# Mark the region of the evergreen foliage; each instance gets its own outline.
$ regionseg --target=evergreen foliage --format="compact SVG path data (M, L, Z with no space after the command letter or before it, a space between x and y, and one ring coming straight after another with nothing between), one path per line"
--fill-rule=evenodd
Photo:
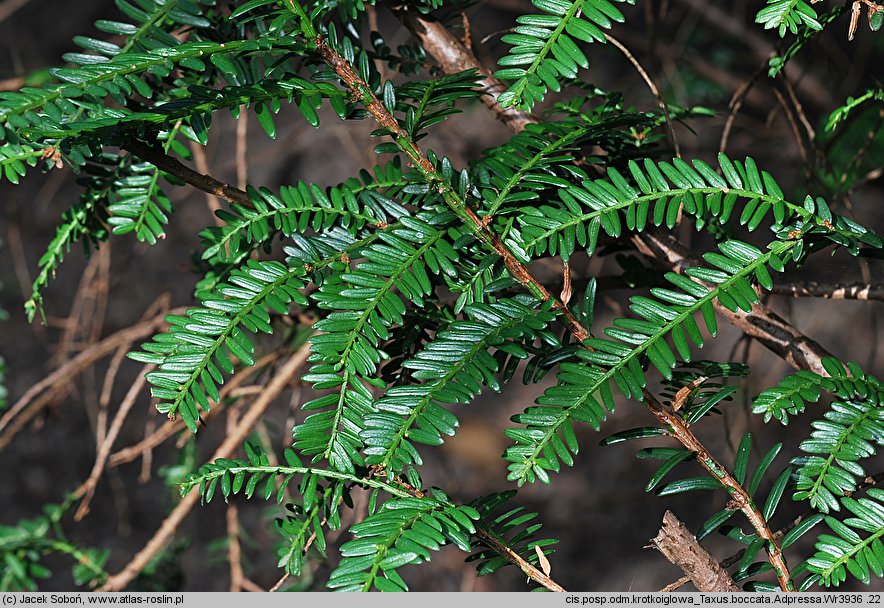
M812 429L788 467L772 468L784 445L756 446L747 432L727 467L707 451L693 431L708 428L739 391L730 380L751 373L745 365L697 359L699 349L718 335L721 309L741 316L756 311L783 273L825 250L880 257L884 242L874 231L837 212L839 202L782 184L750 158L740 161L720 153L715 167L698 158L662 160L666 123L698 115L676 107L643 113L625 106L621 96L579 82L595 44L609 40L605 31L626 20L620 0L531 0L536 11L517 18L495 76L509 82L496 110L520 112L526 128L463 166L422 146L447 119L487 93L486 73L472 65L443 76L420 43L392 51L379 33L365 31L366 11L376 3L256 0L225 5L194 0L116 0L122 18L97 21L98 37L82 36L47 83L0 95L0 176L13 185L29 174L68 167L80 173L81 198L69 205L43 257L25 310L31 318L42 312L45 289L75 243L91 252L113 236L134 235L143 247L160 244L176 220L168 186L195 185L226 200L215 225L197 231L202 249L194 257L196 304L165 319L168 326L128 356L153 368L146 376L158 411L197 434L205 412L231 404L221 393L230 376L270 351L287 352L308 344L307 368L299 378L305 393L281 464L250 440L243 458L220 458L185 476L180 493L198 492L201 500L276 499L279 567L294 578L310 571L311 562L340 553L325 586L342 591L408 591L402 568L427 562L442 546L455 545L483 576L512 563L536 581L557 540L538 536L542 520L510 488L484 497L453 497L421 480L424 454L458 432L460 411L487 389L500 393L520 372L525 385L552 380L503 432L512 443L503 455L514 484L556 483L551 474L578 463L583 424L598 432L622 400L647 408L658 423L608 436L602 444L673 437L680 445L642 447L637 457L662 462L644 488L662 497L701 490L732 498L696 532L701 540L716 530L744 548L732 577L750 591L837 586L851 577L867 583L884 573L884 491L868 486L868 464L884 441L884 387L854 362L823 358L826 375L800 370L754 398L751 412L787 425L808 410ZM250 183L243 191L183 168L192 158L187 145L206 146L216 112L251 112L269 139L278 138L278 112L288 106L315 129L324 105L342 121L372 120L375 153L392 156L334 186L295 180L276 189ZM684 259L631 293L628 313L594 329L597 279L575 290L568 265L576 259L612 254L643 238L676 230L685 221L710 244L698 263ZM76 583L93 586L105 581L105 551L78 549L58 534L67 502L39 519L0 529L0 590L31 590L50 573L40 562L45 553L61 552L74 558ZM774 77L817 31L832 23L845 11L820 16L802 0L771 0L756 16L763 28L800 37L770 68ZM771 531L785 496L813 512L780 538ZM356 488L369 494L367 512L335 550L327 533L344 528ZM827 126L833 131L883 96L874 88L833 112ZM783 552L811 530L818 534L814 553L789 573ZM565 276L557 296L535 278L542 261ZM541 119L528 115L551 91L564 97ZM406 7L424 16L459 4L435 0ZM729 523L742 512L754 533ZM703 474L671 478L689 466ZM835 400L813 409L826 392Z

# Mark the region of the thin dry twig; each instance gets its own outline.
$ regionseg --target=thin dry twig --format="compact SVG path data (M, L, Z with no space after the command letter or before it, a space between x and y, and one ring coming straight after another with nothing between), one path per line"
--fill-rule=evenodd
M501 542L492 534L487 530L478 526L475 535L496 552L512 564L518 567L524 574L550 591L559 592L567 592L567 590L549 576L525 560L517 553L507 545Z
M78 336L82 336L88 345L91 337L95 335L97 325L99 335L103 318L99 304L99 291L103 288L107 288L106 274L109 270L109 241L106 246L99 248L97 255L92 256L83 272L74 297L69 316L62 323L64 330L56 347L56 352L50 360L50 366L60 366L69 360L69 354L75 350ZM105 279L98 278L101 274L105 274Z
M625 45L611 35L605 33L605 38L621 51L634 67L646 84L652 93L658 105L663 113L676 156L681 159L680 147L674 126L666 103L659 89L639 62L632 54Z
M751 313L732 312L716 301L715 310L747 335L755 339L797 369L806 369L825 376L829 375L822 364L822 359L831 355L827 350L814 340L802 333L763 304L754 304ZM695 254L679 243L673 236L658 230L648 232L632 237L632 241L641 253L663 268L682 274L687 268L703 264Z
M158 429L146 436L143 440L136 444L122 449L110 456L109 461L109 467L115 467L130 462L148 453L186 427L181 419L168 420ZM254 366L247 368L236 374L221 388L220 395L223 400L229 393L233 391L247 379L253 375L279 359L281 355L276 352L264 356L257 361ZM213 408L202 417L206 424L224 410L219 406Z
M190 142L190 148L192 153L198 170L206 175L210 174L207 158L203 146L196 142ZM217 211L221 210L221 206L220 201L217 195L209 192L205 192L205 197L206 203L215 222L219 226L223 225L223 221L217 216ZM237 123L245 121L241 120Z
M459 72L467 67L477 69L480 75L479 85L482 91L481 100L502 122L516 132L523 130L526 125L539 122L536 118L512 106L503 109L497 101L498 96L507 90L507 86L495 77L458 38L453 35L440 23L431 17L422 14L403 4L390 7L395 15L420 39L425 50L437 61L444 72L448 74Z
M155 365L145 365L125 396L103 441L98 450L93 468L88 478L75 492L75 496L82 496L82 500L74 516L75 521L81 521L89 511L89 506L100 478L104 471L113 443L117 438L128 415L146 383L146 374L154 369Z
M773 88L774 93L783 110L798 147L804 166L809 168L810 156L808 150L800 131L794 114L786 99L777 88Z
M111 360L104 378L99 398L96 428L96 447L100 446L104 441L107 423L107 409L110 403L113 389L117 375L127 353L131 348L131 342L120 346L114 354ZM141 317L140 322L146 321L150 318L168 309L171 304L171 296L170 292L164 292L149 306Z
M167 154L160 149L153 148L143 142L133 140L126 143L123 147L130 152L168 173L173 174L192 186L232 203L236 203L252 208L252 203L246 192L228 184L223 183L208 175L202 174L188 167Z
M719 144L719 153L724 153L726 150L731 131L736 118L740 111L747 96L758 79L767 69L768 65L768 61L764 60L753 73L750 78L738 87L734 93L728 105L729 112L723 128Z
M305 344L289 358L267 385L267 390L253 403L242 417L233 432L228 434L212 456L211 461L232 456L264 414L270 405L289 384L308 357L310 348L309 344ZM99 591L121 591L147 566L150 561L169 541L183 521L200 499L200 492L192 491L182 499L162 523L153 536L146 544L119 573L109 577Z
M740 329L757 340L798 369L806 369L825 374L821 359L829 354L823 347L800 332L765 306L755 305L751 314L734 313L719 305L715 308ZM424 47L442 66L446 73L455 73L468 69L485 69L472 54L457 54L449 56L446 50L460 43L445 27L428 17L418 17L412 13L396 13L419 39ZM657 263L677 272L683 272L686 267L686 255L691 260L698 260L697 256L669 235L649 232L633 236L632 241L639 251ZM523 112L521 117L504 118L497 109L496 97L502 90L491 86L486 103L504 123L517 132L527 124L536 120ZM695 0L682 0L689 3Z
M248 122L249 114L246 110L245 106L241 106L239 119L236 122L236 155L237 185L240 190L246 190L248 182L248 164L247 160L248 148Z
M317 54L334 70L356 98L362 100L364 106L380 125L398 138L409 143L402 150L422 174L430 178L436 174L436 170L432 163L426 158L420 148L402 128L397 121L377 98L368 85L364 83L349 61L336 52L320 35L314 39ZM455 210L464 216L479 237L489 245L501 258L504 264L516 280L542 300L552 302L552 308L563 317L563 323L581 342L591 335L577 320L573 313L549 292L531 273L528 269L510 250L489 226L490 216L480 219L468 205L460 203Z
M231 578L229 591L234 592L240 592L244 587L245 578L241 560L241 547L239 539L240 530L238 514L238 509L235 503L228 503L226 513L226 518L228 542L228 558Z
M775 284L770 293L795 297L813 297L825 299L842 300L884 301L884 285L859 282L846 284L828 283L818 283L810 280L809 282L799 282L788 284Z
M268 591L271 592L277 592L287 580L290 576L288 572L285 572L277 581Z
M739 592L740 590L726 570L702 547L695 537L687 528L671 511L667 510L663 518L663 524L658 534L652 541L656 549L662 553L667 560L682 569L700 592Z

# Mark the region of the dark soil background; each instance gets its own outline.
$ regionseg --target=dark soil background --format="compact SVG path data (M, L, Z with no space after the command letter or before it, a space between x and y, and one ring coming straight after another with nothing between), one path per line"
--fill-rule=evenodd
M541 514L547 535L562 539L552 560L554 577L570 590L657 590L682 575L655 551L646 548L668 508L694 529L726 503L723 495L691 495L664 499L642 491L654 464L634 458L637 445L598 447L600 436L584 428L578 463L554 477L552 484L524 488L515 501ZM711 160L717 150L730 96L754 73L778 38L751 23L759 3L664 0L627 8L627 24L614 31L655 79L669 102L709 106L718 114L677 128L683 155ZM72 174L56 171L41 176L36 171L18 187L0 184L0 303L11 315L0 327L0 353L7 361L11 402L57 366L57 346L87 262L81 251L73 250L46 293L47 326L27 324L22 311L39 259L65 208L79 196ZM35 516L46 502L59 502L88 476L95 458L94 418L107 360L80 379L0 454L0 525ZM65 520L65 529L73 541L112 550L108 570L116 573L150 538L177 497L161 478L206 460L224 431L221 420L199 435L190 452L166 444L156 451L147 477L140 461L109 470L99 485L90 514L80 523ZM177 208L167 238L151 248L128 237L111 239L108 307L99 329L103 336L134 323L161 293L168 292L174 306L190 304L196 277L187 264L200 245L196 233L213 221L202 192L168 187ZM274 188L301 179L329 186L376 162L368 123L344 123L325 115L322 129L313 130L294 112L283 112L277 141L268 140L251 117L248 148L249 182ZM544 388L512 383L502 395L486 394L470 406L458 408L462 431L438 450L425 449L425 484L438 485L460 500L507 488L505 463L499 456L509 443L500 430ZM95 35L93 20L120 16L110 0L24 2L16 12L3 14L10 1L0 1L0 84L12 89L16 78L59 62L75 34ZM859 94L881 74L884 38L861 27L855 42L846 43L846 18L800 55L790 72L809 122L821 133L826 116L850 94ZM739 332L722 321L721 333L701 355L716 360L746 360L755 371L720 419L707 421L699 432L711 451L730 464L740 437L749 429L756 435L756 459L778 440L787 444L779 461L781 468L809 431L807 420L798 420L786 430L750 416L749 399L790 371L786 364L757 344L741 343ZM770 297L769 305L839 356L857 361L872 373L882 374L880 303ZM750 154L790 192L805 192L803 162L789 122L763 74L736 120L727 151L735 158ZM170 590L226 590L229 583L222 500L192 513L176 538L171 556L147 584ZM513 567L481 579L458 551L445 549L429 565L402 571L414 590L526 590L525 580ZM483 107L470 107L438 129L427 145L461 166L510 135ZM238 500L246 575L266 590L279 578L272 549L278 539L270 523L277 512L273 505ZM655 101L630 64L612 45L590 48L591 69L581 76L606 89L624 91L627 105L653 109ZM531 8L527 2L495 0L469 8L472 33L482 59L490 63L505 52L498 35ZM883 281L884 263L860 261L840 254L814 256L802 271L790 270L784 281L807 276L821 282ZM234 121L220 117L205 154L214 176L236 183ZM882 180L873 174L871 183L835 206L863 224L882 231ZM274 406L265 429L278 454L289 441L291 424L309 393L304 389ZM150 406L146 390L115 446L123 447L141 440L146 425L163 421ZM602 431L606 434L652 422L638 404L623 403ZM601 296L595 327L603 327L625 306L628 291L610 291ZM612 274L618 269L612 257L574 263L579 276ZM44 584L46 590L72 588L66 561L52 558L55 576ZM123 364L111 404L118 404L138 373L138 366ZM409 39L384 10L379 10L380 25L394 45ZM715 536L705 543L716 557L723 558L739 548L730 540ZM321 589L330 567L318 563L312 576L298 583L304 588ZM800 510L789 503L772 523L776 527L787 524ZM869 153L869 172L882 162L880 139ZM799 544L789 556L794 564L811 548ZM701 250L709 244L694 233L692 246ZM554 266L538 271L555 282ZM699 473L686 465L684 476ZM880 578L870 588L884 589ZM869 468L881 470L881 458Z

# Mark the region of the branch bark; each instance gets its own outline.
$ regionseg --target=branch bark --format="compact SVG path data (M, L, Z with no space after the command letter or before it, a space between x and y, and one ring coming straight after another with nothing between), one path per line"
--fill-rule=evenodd
M241 204L247 207L252 207L251 201L247 193L231 185L223 183L209 175L199 173L158 149L153 148L141 141L131 140L123 146L126 150L166 172L178 177L187 183L207 193L233 203Z
M796 297L813 297L825 299L841 300L884 301L884 286L858 282L846 284L834 284L820 283L812 282L798 282L790 284L775 285L771 291L775 294Z
M314 39L317 54L332 68L351 91L355 99L359 99L375 120L393 136L397 145L429 183L436 188L449 206L475 234L497 253L513 276L535 296L545 302L551 301L553 309L564 318L563 323L580 343L591 335L578 321L571 311L551 294L529 271L490 228L485 220L479 218L473 210L447 185L431 162L426 158L420 148L404 130L345 58L338 54L320 35Z
M672 563L682 569L700 592L739 592L740 588L734 582L727 572L700 544L695 537L688 529L672 512L667 510L663 518L663 525L658 534L652 541L655 547Z
M822 364L822 358L831 355L826 349L813 339L805 335L762 303L754 305L751 313L733 312L715 301L715 310L746 334L754 338L795 368L809 370L827 377L829 375ZM657 230L633 236L631 240L638 250L663 268L681 274L689 267L703 264L698 256L679 242L670 234Z

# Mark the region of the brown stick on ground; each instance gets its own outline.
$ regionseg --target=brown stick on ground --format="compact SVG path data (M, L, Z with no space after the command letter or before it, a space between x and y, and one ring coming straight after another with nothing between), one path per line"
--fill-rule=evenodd
M700 592L739 592L740 588L735 584L729 574L709 554L700 544L695 537L687 528L672 512L667 510L663 518L663 525L658 534L652 541L655 547L672 563L682 569Z
M187 428L182 419L178 418L174 420L166 420L160 428L147 435L144 439L136 444L122 449L112 454L109 458L109 466L114 467L130 462L155 448L177 433ZM220 391L222 400L246 380L280 358L279 353L275 352L260 358L254 366L240 371L234 375ZM219 403L203 416L203 422L207 423L223 411Z
M268 384L266 390L251 406L242 417L236 427L224 440L212 456L211 461L231 457L262 417L270 405L286 387L306 360L309 354L310 344L305 344L284 364ZM168 542L189 513L201 498L199 492L192 491L184 497L166 518L150 540L120 572L108 578L99 591L121 591L147 566L150 561Z
M143 388L146 381L146 374L153 370L155 366L146 364L142 369L137 378L128 391L123 400L110 428L98 449L95 463L88 479L75 491L75 495L82 496L82 500L74 516L75 521L81 521L89 511L89 505L93 496L99 480L104 471L112 447L120 432L127 417Z

